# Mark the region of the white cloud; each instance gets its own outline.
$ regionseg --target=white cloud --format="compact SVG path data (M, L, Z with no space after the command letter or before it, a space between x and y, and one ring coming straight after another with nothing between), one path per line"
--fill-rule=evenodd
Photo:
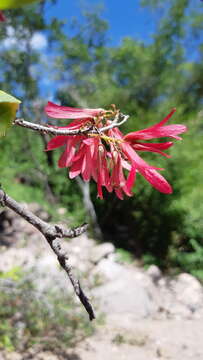
M9 26L8 26L6 30L7 35L6 39L3 40L1 44L3 47L4 48L8 49L16 46L18 42L17 41L16 37L15 36L15 31L13 27Z
M47 46L47 41L46 37L41 33L37 32L32 36L31 41L31 47L35 50L41 50L46 48Z
M7 31L7 36L10 37L14 37L15 33L15 31L13 27L11 26L7 26L6 33Z
M25 50L26 48L26 40L23 40L19 41L19 39L17 39L15 35L15 31L13 27L9 26L7 28L7 38L2 41L1 46L2 47L6 49L10 49L11 48L16 47L22 50ZM46 48L47 46L47 41L46 36L39 32L37 32L36 31L30 40L30 44L32 49L35 50L42 50Z

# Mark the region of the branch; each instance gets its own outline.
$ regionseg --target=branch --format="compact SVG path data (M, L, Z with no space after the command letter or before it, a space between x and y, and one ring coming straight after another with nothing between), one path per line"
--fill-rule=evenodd
M79 280L75 278L72 272L72 269L68 262L69 258L67 254L61 247L60 243L59 238L73 238L79 236L87 230L88 225L84 224L78 227L69 230L60 225L54 224L49 224L38 217L28 210L23 206L10 197L0 188L0 205L6 206L22 217L40 231L45 238L56 255L61 266L66 272L73 286L75 293L85 308L89 315L90 321L94 319L95 317L94 311L88 299L84 293L81 287Z
M128 120L129 116L119 113L112 122L111 124L102 128L94 128L92 125L83 129L77 130L59 129L53 126L49 126L33 123L26 121L24 119L18 118L20 119L15 119L13 124L16 125L36 131L42 133L44 133L52 135L71 135L92 134L96 134L101 133L108 130L121 125Z
M115 118L110 125L107 126L102 128L100 131L101 132L102 132L106 131L115 127L117 127L121 125L128 120L129 116L130 115L126 115L119 113L121 114L117 114L119 115L115 117ZM120 122L119 119L122 118L122 119Z

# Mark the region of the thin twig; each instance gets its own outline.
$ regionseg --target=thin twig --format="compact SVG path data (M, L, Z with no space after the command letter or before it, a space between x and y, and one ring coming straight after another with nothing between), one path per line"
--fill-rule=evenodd
M49 126L33 123L26 121L23 119L15 119L14 121L14 125L18 125L25 128L30 129L35 131L52 135L73 135L84 134L90 130L90 127L88 127L82 130L71 130L65 129L67 130L60 129L54 128L56 127Z
M60 225L56 224L50 224L42 220L37 216L28 210L22 205L10 197L0 188L0 205L5 206L11 209L40 231L45 238L56 255L59 262L61 266L66 272L73 286L75 292L78 297L85 308L89 315L90 320L93 320L95 317L94 311L88 299L84 293L81 287L79 280L73 275L71 267L68 262L69 258L67 254L61 247L59 240L59 238L73 238L79 236L87 230L88 225L84 224L78 227L69 230Z
M117 127L121 125L127 121L129 117L129 115L120 114L120 115L123 119L120 121L115 121L114 123L114 121L109 125L105 127L101 128L100 132L102 132L106 131L115 127Z
M15 119L13 124L16 125L36 131L52 135L67 135L96 134L101 133L110 129L117 127L121 125L128 120L129 116L119 113L119 115L115 117L111 124L102 128L98 128L96 129L92 127L92 125L83 129L72 130L68 129L59 129L53 126L48 126L29 122L22 119L21 118ZM122 119L121 121L119 120Z

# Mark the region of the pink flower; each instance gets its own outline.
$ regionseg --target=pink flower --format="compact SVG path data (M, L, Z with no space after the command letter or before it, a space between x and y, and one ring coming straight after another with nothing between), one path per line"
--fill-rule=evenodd
M6 20L6 19L2 11L0 11L0 22L5 22Z
M152 143L140 142L140 140L146 140L164 137L169 137L177 139L181 139L178 135L188 130L184 125L165 125L176 109L173 109L162 121L157 124L143 130L132 132L124 136L120 130L116 127L108 130L104 132L98 131L98 134L94 134L66 136L57 136L50 140L47 146L47 150L52 150L59 147L64 146L65 148L58 162L59 167L69 167L69 177L72 179L81 174L84 181L89 181L92 177L97 184L98 195L102 200L103 196L103 186L109 192L115 191L118 198L123 199L124 195L131 196L137 173L139 173L154 187L160 192L168 194L172 193L172 189L170 185L162 175L157 170L164 170L150 165L141 158L137 152L142 151L154 152L166 157L170 156L162 151L171 147L174 142ZM75 120L62 129L79 129L83 127L91 120L93 126L99 130L104 126L111 124L111 120L109 120L109 113L114 118L116 110L112 111L101 109L76 109L68 107L62 107L49 102L45 109L46 113L50 116L61 118L74 118Z

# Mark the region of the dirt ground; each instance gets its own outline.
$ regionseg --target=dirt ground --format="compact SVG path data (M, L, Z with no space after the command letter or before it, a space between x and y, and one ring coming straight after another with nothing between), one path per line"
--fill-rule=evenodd
M115 247L109 243L99 245L93 240L84 235L68 243L64 243L70 255L70 262L79 269L81 273L90 273L90 284L93 284L93 300L99 303L97 313L105 313L102 321L95 322L95 331L93 335L85 339L75 349L67 349L66 353L59 355L44 351L21 353L0 351L0 360L134 360L203 360L203 287L197 280L189 274L181 274L174 279L168 279L163 276L158 268L152 267L150 273L134 265L122 264L117 261ZM15 265L27 268L35 266L38 279L42 277L41 285L52 286L60 281L63 288L69 286L66 278L63 272L59 272L58 264L55 256L41 238L36 230L23 220L13 217L13 234L9 231L7 236L6 229L0 238L2 244L0 271L7 271ZM100 280L96 285L95 279ZM18 230L22 228L22 234ZM10 212L6 216L10 216Z
M167 360L203 360L203 323L202 319L196 320L153 320L149 319L140 321L134 321L130 316L125 318L121 316L120 321L117 319L109 319L107 324L99 329L97 333L92 337L86 340L77 350L77 354L81 360L156 360L160 359Z

